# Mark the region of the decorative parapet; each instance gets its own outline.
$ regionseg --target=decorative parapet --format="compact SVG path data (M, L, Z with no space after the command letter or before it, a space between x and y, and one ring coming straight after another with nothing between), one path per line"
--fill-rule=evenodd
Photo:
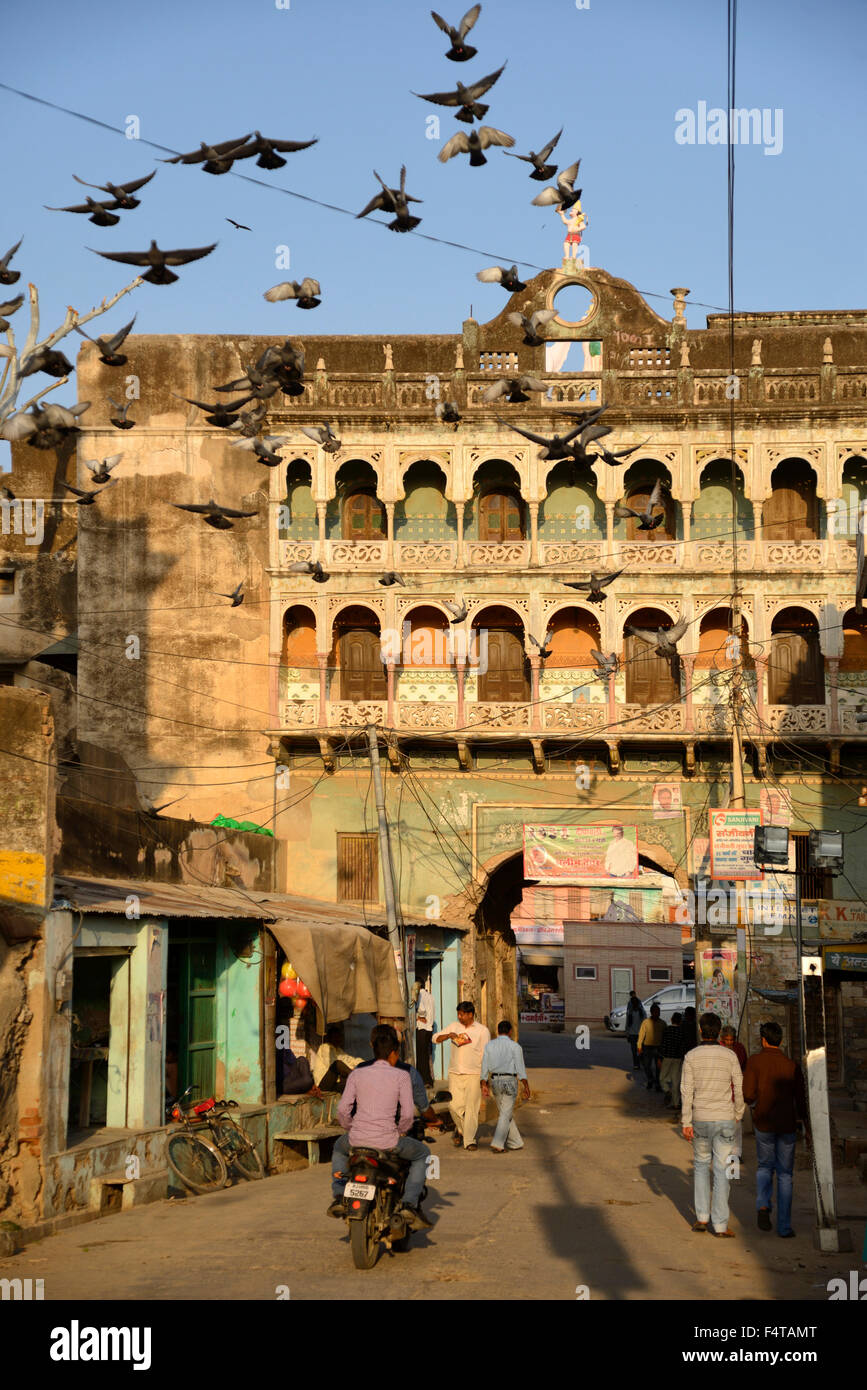
M361 727L372 723L381 727L386 723L387 702L329 702L327 708L329 726L340 728Z
M290 699L284 701L282 705L282 727L288 730L295 728L315 728L318 723L318 700L302 700Z
M398 706L398 727L418 730L445 731L455 729L457 705L455 701L411 701L401 700Z
M455 569L457 562L457 542L397 542L395 546L395 562L399 571L417 569L423 570L434 569Z
M581 702L553 702L542 705L544 729L549 730L585 730L600 729L606 726L608 722L607 704L592 704Z
M524 567L529 564L530 554L530 541L504 542L471 542L466 542L467 567L487 568L493 566Z
M618 734L633 732L679 732L684 729L685 719L685 711L683 706L677 705L662 706L650 709L639 705L623 705L617 707Z
M669 567L682 567L682 559L684 547L682 543L661 541L648 543L634 542L617 542L618 563L652 568Z
M595 543L585 542L551 542L539 541L539 562L542 567L563 566L583 568L601 562L605 549L605 543L601 541Z
M735 545L717 540L696 540L692 542L693 552L693 565L695 569L716 570L731 570L734 562ZM737 564L740 569L749 569L753 566L755 548L753 542L737 542Z
M808 568L814 571L825 568L827 556L827 542L820 540L782 541L765 542L764 548L766 565L771 569L786 568Z
M287 569L293 564L312 560L316 541L294 541L281 539L278 543L278 553L277 558L278 568Z
M768 707L767 722L775 732L790 732L823 733L829 729L829 708L824 705L798 706L773 705Z
M509 703L497 704L476 702L468 703L466 711L466 723L468 728L524 729L530 727L530 705L521 703Z
M387 550L387 540L329 540L326 544L327 564L335 568L342 567L355 568L360 567L385 569Z

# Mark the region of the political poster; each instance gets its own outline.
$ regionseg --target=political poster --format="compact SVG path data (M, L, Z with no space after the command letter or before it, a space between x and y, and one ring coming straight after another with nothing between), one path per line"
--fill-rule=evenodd
M568 882L589 879L620 881L638 880L637 828L620 824L586 825L524 824L524 874L527 879Z

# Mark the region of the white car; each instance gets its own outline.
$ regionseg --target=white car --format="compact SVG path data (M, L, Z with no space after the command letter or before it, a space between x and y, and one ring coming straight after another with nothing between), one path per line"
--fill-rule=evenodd
M695 1007L695 984L691 981L673 985L667 985L642 1001L646 1016L650 1016L651 1005L657 1003L660 1007L660 1015L663 1022L669 1023L674 1012L682 1012L689 1006ZM604 1022L609 1031L621 1033L625 1033L626 1006L621 1006L605 1016Z

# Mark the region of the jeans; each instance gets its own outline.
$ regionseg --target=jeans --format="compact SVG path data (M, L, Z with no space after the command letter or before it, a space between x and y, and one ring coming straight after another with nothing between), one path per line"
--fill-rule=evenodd
M642 1048L641 1060L648 1085L654 1086L660 1089L659 1082L659 1072L660 1046L646 1046Z
M636 1068L639 1064L637 1049L637 1045L638 1033L628 1033L627 1037L632 1053L633 1068Z
M418 1204L425 1183L426 1165L430 1150L428 1145L403 1135L395 1146L387 1151L411 1162L405 1184L403 1202L414 1207ZM348 1158L351 1146L347 1132L335 1141L332 1157L332 1195L335 1199L342 1197L345 1184L349 1178L348 1167Z
M711 1221L715 1232L727 1229L729 1210L729 1193L730 1181L725 1169L731 1156L735 1137L735 1120L726 1121L693 1121L694 1185L694 1200L696 1217L699 1222ZM711 1160L713 1160L713 1198L711 1204L710 1179Z
M513 1113L518 1093L518 1079L504 1078L491 1078L490 1089L499 1111L498 1121L491 1143L492 1148L502 1150L503 1148L518 1149L523 1147L523 1141L513 1119Z
M772 1209L773 1187L773 1174L777 1173L777 1230L780 1235L787 1235L791 1230L791 1215L793 1188L793 1175L796 1133L783 1133L763 1132L755 1130L757 1158L757 1209Z

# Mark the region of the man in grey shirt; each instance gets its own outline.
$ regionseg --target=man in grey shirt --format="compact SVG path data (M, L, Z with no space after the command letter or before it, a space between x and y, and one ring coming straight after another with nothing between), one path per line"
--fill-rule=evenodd
M518 1093L518 1080L522 1081L524 1100L530 1100L530 1090L527 1078L522 1049L511 1038L512 1025L507 1020L498 1024L498 1036L486 1044L482 1057L481 1080L482 1096L488 1097L493 1094L500 1115L491 1144L491 1152L502 1153L505 1148L518 1149L523 1148L523 1141L512 1116Z

